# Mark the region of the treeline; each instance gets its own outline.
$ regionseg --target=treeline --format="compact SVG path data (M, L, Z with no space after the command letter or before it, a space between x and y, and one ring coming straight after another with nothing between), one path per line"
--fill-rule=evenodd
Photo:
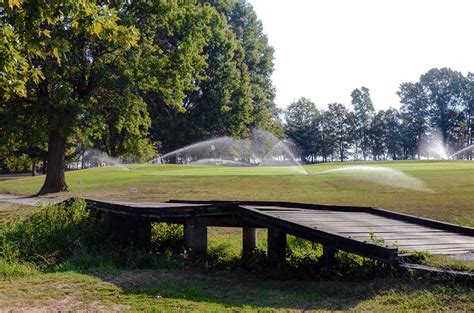
M401 84L398 93L401 105L400 109L392 108L375 111L368 88L363 87L352 91L351 95L352 99L350 107L340 103L331 103L324 109L319 109L310 99L302 98L292 103L285 112L286 125L285 134L301 148L301 158L307 162L318 162L356 160L388 160L413 159L426 156L419 148L422 141L428 141L438 131L446 149L453 152L472 145L474 138L474 74L470 73L466 76L459 72L446 68L434 68L421 76L418 82L413 83L407 82ZM472 151L458 157L472 159Z
M38 164L47 169L47 177L42 192L65 190L64 167L69 162L77 162L78 157L91 148L103 151L111 156L139 160L150 160L157 152L164 153L200 140L220 136L246 137L253 127L283 135L283 129L278 119L279 112L274 103L275 92L271 80L273 69L273 53L252 6L244 0L160 0L99 2L90 0L77 1L67 0L40 3L28 0L14 1L0 1L0 72L0 171L30 170Z

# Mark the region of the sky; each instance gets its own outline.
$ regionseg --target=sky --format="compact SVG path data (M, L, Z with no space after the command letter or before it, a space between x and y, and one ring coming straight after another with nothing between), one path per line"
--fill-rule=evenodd
M470 0L293 0L248 0L253 6L275 51L275 69L272 79L277 91L276 103L279 107L284 108L292 101L303 96L309 98L321 108L332 102L340 102L349 106L351 99L351 91L362 86L368 87L376 110L400 106L396 92L402 82L416 82L423 73L434 67L448 67L466 74L470 71L474 72L474 54L473 25L474 1Z

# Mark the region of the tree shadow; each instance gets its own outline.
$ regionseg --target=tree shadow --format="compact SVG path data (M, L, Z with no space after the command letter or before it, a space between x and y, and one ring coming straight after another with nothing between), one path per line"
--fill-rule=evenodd
M217 304L227 308L244 308L297 309L314 310L318 309L347 310L355 307L358 303L373 298L389 281L376 281L366 284L332 281L324 281L314 282L290 280L283 281L265 278L252 278L245 274L225 273L202 273L191 270L182 271L170 270L136 270L132 271L120 271L116 273L107 275L96 275L103 280L119 287L128 295L144 296L155 299L189 300L195 302Z
M151 299L171 299L177 302L184 300L188 300L204 304L217 304L227 308L238 308L304 310L353 310L361 303L385 294L400 294L408 297L412 294L421 295L438 290L440 285L445 287L449 282L436 282L410 279L406 277L379 277L374 279L359 281L325 280L314 281L294 280L280 280L273 277L252 275L248 273L242 273L227 271L212 273L205 273L191 269L183 270L125 270L114 273L106 274L95 273L94 275L104 281L120 287L126 295L139 296ZM473 291L463 290L459 291L468 293Z

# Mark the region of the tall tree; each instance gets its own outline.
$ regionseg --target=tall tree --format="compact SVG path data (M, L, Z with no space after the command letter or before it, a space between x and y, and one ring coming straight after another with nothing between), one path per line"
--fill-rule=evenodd
M469 84L465 77L459 72L454 71L448 68L433 68L421 76L418 82L414 83L405 83L401 84L398 94L400 97L402 105L401 109L404 128L404 144L405 152L410 155L414 156L421 137L424 133L439 129L445 142L455 147L460 144L459 139L468 127L469 123L466 120L466 111L469 116Z
M353 135L350 129L353 129L355 117L343 104L337 103L332 103L328 105L326 118L331 121L333 126L331 131L335 139L336 146L337 146L336 150L338 151L340 161L343 162L348 158L347 151L350 148Z
M373 116L369 130L369 135L370 139L369 140L371 147L371 152L374 160L378 160L384 157L386 152L385 142L384 140L386 136L385 131L386 131L384 122L385 118L385 111L379 111Z
M431 127L440 129L443 135L443 139L447 142L455 144L458 131L461 124L461 117L459 113L464 106L465 101L464 96L465 85L466 81L464 76L459 72L446 68L437 69L435 68L420 76L420 83L423 87L423 91L429 108L430 118L430 123Z
M269 45L267 36L263 33L263 27L253 7L249 4L247 0L201 0L202 3L210 4L225 16L231 29L235 34L237 39L242 46L244 51L244 62L249 73L250 81L250 89L253 109L252 114L252 126L258 128L276 133L281 132L281 126L278 117L280 112L274 103L275 93L271 78L274 68L273 59L274 49Z
M210 21L212 27L203 51L207 64L196 81L196 89L189 91L186 95L183 107L176 108L160 105L152 101L149 109L153 117L152 138L160 143L160 150L165 153L194 142L212 137L224 136L244 137L250 135L250 130L254 127L269 131L281 137L283 132L278 116L279 112L274 103L274 92L271 81L271 75L273 71L273 49L269 46L259 21L252 7L246 1L236 0L199 0L208 9L214 9L221 14L211 14Z
M356 150L360 150L363 158L365 161L370 151L371 144L370 141L370 127L374 113L374 109L372 101L370 97L369 89L365 87L361 87L360 89L356 89L352 91L351 95L352 99L352 103L354 110L355 126L356 124L355 134Z
M100 5L93 1L59 1L51 3L42 3L26 1L4 1L1 8L2 16L1 29L5 44L14 55L14 59L1 60L0 68L9 70L11 84L2 80L0 89L4 90L4 105L12 106L19 102L29 110L31 106L38 106L41 111L39 118L43 119L48 137L48 155L47 164L48 168L45 182L39 193L63 191L68 189L64 176L66 143L95 89L99 85L102 78L100 68L105 67L112 62L116 56L122 54L136 44L139 37L137 31L132 27L121 25L116 11L107 5ZM10 72L11 67L24 68L20 72Z
M328 157L332 156L336 150L336 146L337 136L333 122L333 113L328 110L323 110L320 115L319 120L317 124L318 128L318 135L316 139L317 140L318 150L324 162L328 162Z
M1 31L4 39L0 61L0 67L6 75L0 78L0 88L3 96L1 106L10 108L19 104L26 110L36 109L41 113L35 116L45 127L37 130L47 132L48 140L47 177L40 193L68 190L64 175L66 144L76 131L84 128L86 113L99 103L95 98L99 89L109 89L122 83L126 86L126 92L130 92L150 103L181 108L186 93L193 89L207 63L202 52L210 32L209 16L212 10L198 6L194 0L164 1L153 0L145 1L117 1L109 4L86 0L78 1L64 0L51 2L23 1L3 1L0 7ZM8 109L1 113L13 111ZM131 118L137 114L126 116ZM131 113L137 110L127 110Z
M402 83L398 92L396 93L399 95L401 104L401 116L403 127L403 131L402 136L403 140L402 145L404 157L402 158L414 158L417 153L417 149L421 138L427 129L429 124L429 118L428 103L423 90L423 86L419 83Z
M317 122L320 114L314 103L310 100L306 98L300 98L300 99L291 103L285 112L286 125L285 130L286 135L295 143L299 146L301 153L301 158L304 159L309 156L317 153L316 149L317 129Z
M387 153L392 160L396 160L401 158L402 131L401 124L401 119L400 114L397 109L391 108L385 111L384 120L384 144L387 150Z
M187 93L182 107L171 107L150 101L150 107L153 118L152 136L155 140L160 142L161 151L167 152L203 139L225 135L237 137L242 137L248 135L252 119L251 115L253 108L250 94L250 78L247 67L243 61L244 51L232 30L228 27L226 17L216 12L211 8L207 8L210 12L211 32L203 49L203 54L206 59L207 66L199 73L200 79L196 81L196 87Z
M468 73L466 80L465 88L464 93L464 105L461 112L461 123L463 132L461 132L463 138L460 137L462 144L461 148L472 145L474 144L474 73ZM466 154L468 159L472 160L474 155L472 150Z

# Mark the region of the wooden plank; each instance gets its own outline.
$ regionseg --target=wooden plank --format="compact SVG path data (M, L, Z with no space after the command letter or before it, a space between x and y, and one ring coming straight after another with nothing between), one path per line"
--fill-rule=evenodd
M459 247L470 248L474 248L474 244L470 243L466 243L460 242L456 243L434 242L418 242L414 243L406 242L399 242L385 241L382 243L390 245L394 245L400 248L400 249L408 247L417 247L415 246L432 247L436 246L445 247Z
M414 251L424 251L428 252L432 254L461 254L468 253L472 251L472 249L455 248L451 249L438 249L440 248L434 249L421 249L415 248L413 249L407 249L405 250Z
M354 215L353 213L347 214L342 214L320 213L307 213L295 212L291 213L279 212L267 212L261 211L264 213L274 215L279 215L287 217L292 217L299 216L302 218L308 218L329 219L342 220L355 219L378 220L391 220L406 223L413 223L411 222L401 221L399 220L386 218L386 217L375 216L367 214L362 214Z
M367 211L373 212L381 216L397 219L423 225L428 227L432 227L438 229L444 230L467 235L474 236L474 228L467 227L438 221L430 219L424 218L419 217L406 214L398 213L376 208L372 208Z
M419 233L421 234L415 233L401 233L385 234L382 239L389 240L412 240L410 239L418 240L424 239L447 240L457 240L455 239L470 241L474 240L472 237L455 234L449 233L440 233L442 232L436 234L435 238L431 234ZM370 234L364 234L360 235L356 235L352 238L359 239L363 239L370 238Z
M340 212L321 210L323 211L302 211L288 212L283 210L263 210L255 208L249 206L245 206L246 208L253 209L257 210L263 213L272 214L281 214L283 215L300 214L303 216L307 216L311 215L318 216L322 216L326 215L331 216L355 216L353 217L365 216L370 217L370 214L363 212ZM375 218L385 218L383 217L377 216L375 215L371 215Z
M283 232L323 244L327 244L333 246L338 249L376 259L386 262L393 262L397 256L397 249L385 247L370 243L364 243L342 236L317 229L307 227L303 225L292 223L283 219L278 219L268 214L247 208L242 208L242 214L243 218L256 223L260 223L269 227L278 229Z
M392 227L388 226L384 227L369 227L365 226L357 227L359 226L343 227L333 227L330 225L320 225L316 226L307 226L313 228L318 228L345 234L350 233L359 233L363 232L370 233L395 233L400 232L400 233L404 232L406 233L410 232L423 233L443 233L443 231L441 230L424 229L420 229L416 227Z
M439 249L437 248L444 249L458 248L469 249L474 249L474 245L472 244L466 244L460 243L456 244L438 243L424 243L410 244L406 243L408 244L397 244L397 247L400 249L422 248L431 249Z
M340 234L356 237L354 236L359 236L362 234L367 234L371 232L383 234L383 233L392 234L410 233L410 231L413 235L413 229L396 231L396 230L385 229L381 230L368 230L370 231L357 229L358 230L341 230L337 232ZM438 234L442 234L446 233L442 230L438 230L432 229L434 230L419 230L415 233L424 234L432 234L434 235Z
M440 251L427 251L431 254L436 255L457 255L469 253L470 251L465 250L461 250L451 251L442 250Z
M318 204L300 203L289 202L271 201L219 201L185 200L170 200L167 202L174 203L189 203L224 204L235 204L240 206L267 207L278 207L293 208L297 208L320 211L321 210L337 211L346 212L363 212L368 207L345 206L323 205Z
M86 200L87 206L93 208L103 211L108 211L117 214L127 215L151 218L180 217L186 218L196 216L220 216L235 213L235 208L227 206L213 206L209 205L189 206L170 206L158 208L150 207L133 207L127 204L116 203L93 200Z
M454 239L444 240L436 238L425 238L421 239L417 238L418 239L407 239L397 240L383 239L387 242L396 242L400 244L401 245L412 244L410 245L423 244L448 244L446 245L453 244L459 244L474 245L474 241L472 240L458 239Z
M421 218L416 216L389 211L377 208L369 207L342 206L324 205L319 205L303 203L279 202L248 201L247 201L240 202L233 202L243 206L247 205L252 206L275 206L297 208L302 208L314 210L327 210L343 212L364 212L395 219L416 223L435 228L464 234L474 236L474 228L456 225L437 221L425 218Z
M359 227L376 227L374 226L381 227L421 227L417 225L400 223L388 221L378 222L356 221L352 220L342 221L321 221L305 219L286 218L286 220L291 221L296 223L300 223L308 225L329 225L339 227L349 226L353 225Z
M291 220L297 222L303 222L326 223L330 223L332 224L341 223L341 224L354 222L361 223L375 224L382 225L405 226L414 226L428 228L433 229L432 227L428 227L419 224L397 220L385 218L368 218L364 217L336 216L325 215L315 216L311 214L309 215L303 216L299 214L270 214L273 216L279 218Z
M329 212L331 211L323 212L319 211L305 212L291 212L293 213L275 211L269 212L261 211L267 214L280 214L290 216L296 215L300 215L304 217L312 216L320 218L328 217L329 218L344 219L355 218L353 219L363 218L381 220L387 220L387 219L409 223L413 223L414 222L403 221L395 219L391 219L386 217L365 213L357 213L351 212L353 213L343 212Z
M303 215L312 215L319 216L323 215L340 216L371 216L377 218L385 218L383 217L371 214L364 212L342 212L323 210L314 211L308 210L299 210L293 212L296 213ZM288 210L283 208L279 209L269 210L264 210L263 208L248 206L243 206L246 208L252 209L269 214L279 214L277 213L286 214L290 214L292 213L285 210Z
M418 250L435 251L439 250L440 251L463 250L470 251L474 249L470 247L458 246L450 246L452 247L441 245L429 245L427 246L411 246L399 247L400 249L411 250L409 249Z
M295 220L291 218L282 218L278 216L272 216L272 217L289 221L290 222L306 225L310 227L319 227L317 226L332 228L344 228L349 231L352 229L357 230L361 228L366 229L366 228L379 229L391 229L396 228L402 231L405 229L408 230L421 230L419 231L428 230L437 230L435 229L421 226L412 224L395 224L387 223L386 225L374 223L375 224L363 223L358 223L353 221L341 223L341 222L326 223L322 222L305 221L299 220Z
M260 208L256 208L260 211L265 212L312 212L308 210L293 208L295 209L290 208L266 207L262 207Z
M326 216L316 217L312 215L308 216L290 215L286 216L277 214L270 214L271 216L287 219L302 221L310 221L323 223L352 222L356 222L379 223L390 223L396 225L415 225L422 226L422 225L400 221L387 219L369 219L365 218L335 217Z

